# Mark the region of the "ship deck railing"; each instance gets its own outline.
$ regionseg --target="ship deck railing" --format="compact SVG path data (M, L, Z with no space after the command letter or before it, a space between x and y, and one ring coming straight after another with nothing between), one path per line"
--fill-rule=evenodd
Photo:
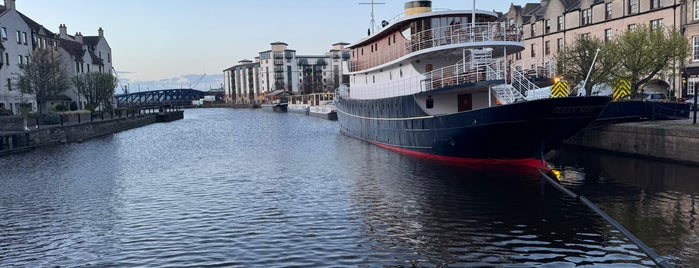
M506 66L504 58L482 60L460 62L454 65L444 67L424 74L426 78L422 81L422 87L423 91L428 91L445 87L494 80L503 80L506 76Z
M476 61L464 61L415 76L395 79L385 83L374 83L366 84L359 82L355 82L355 86L350 89L342 90L338 89L338 95L345 98L364 99L379 98L383 98L408 95L435 90L447 87L466 85L491 80L504 80L506 76L506 62L504 58L491 59L480 59ZM366 77L363 79L370 79Z
M502 22L473 23L469 23L444 26L413 33L408 37L403 37L400 33L390 46L379 46L378 50L373 50L369 47L364 47L353 53L360 53L349 64L349 72L355 72L368 69L382 65L390 62L412 53L427 49L441 47L458 44L479 43L491 41L508 41L517 42L521 41L521 34L518 27L510 26Z

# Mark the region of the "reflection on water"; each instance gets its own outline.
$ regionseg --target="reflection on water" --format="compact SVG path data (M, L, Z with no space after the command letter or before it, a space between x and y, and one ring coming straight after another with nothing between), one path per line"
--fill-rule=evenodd
M255 110L197 109L185 111L185 120L152 125L77 144L62 145L0 159L0 266L135 266L158 267L166 266L315 267L422 267L456 266L461 267L570 267L579 266L646 267L654 264L623 236L583 206L561 194L541 180L472 170L402 155L340 135L336 122L298 115L271 113ZM698 193L691 181L661 173L667 181L629 177L620 169L608 170L602 165L575 161L606 157L598 154L580 156L581 152L558 152L551 161L562 170L565 184L594 201L662 255L680 266L695 264L696 234L690 196ZM623 166L623 159L611 159Z
M556 152L553 156L552 162L564 169L562 182L577 193L585 196L596 202L599 206L662 256L667 256L680 265L694 266L699 264L699 233L697 229L697 196L699 196L699 167L695 167L652 160L633 158L590 150L571 149Z

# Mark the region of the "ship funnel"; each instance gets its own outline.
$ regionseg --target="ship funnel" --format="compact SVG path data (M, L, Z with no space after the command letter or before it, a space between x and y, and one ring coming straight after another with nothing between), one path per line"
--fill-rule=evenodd
M405 3L405 16L409 16L417 14L431 12L432 10L431 5L431 1L410 1Z

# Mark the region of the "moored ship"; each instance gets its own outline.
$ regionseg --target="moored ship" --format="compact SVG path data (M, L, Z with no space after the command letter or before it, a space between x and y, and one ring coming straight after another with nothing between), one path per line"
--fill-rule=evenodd
M544 154L559 144L562 140L575 134L596 118L611 98L602 96L552 98L535 94L531 82L509 65L506 56L513 53L521 52L524 48L518 28L498 21L498 15L493 12L478 10L432 10L430 1L410 1L405 4L405 16L391 22L384 22L381 29L349 47L352 53L348 68L350 87L339 87L335 101L339 124L343 133L379 146L418 156L463 163L545 167Z

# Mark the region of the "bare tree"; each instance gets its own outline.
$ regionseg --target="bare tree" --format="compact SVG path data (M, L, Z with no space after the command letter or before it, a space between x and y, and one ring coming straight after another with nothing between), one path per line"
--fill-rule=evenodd
M564 48L557 56L557 72L567 79L578 82L585 80L589 71L590 75L588 81L585 85L585 89L586 95L590 95L592 90L592 86L596 84L610 82L612 78L610 74L610 70L616 67L616 61L611 51L607 49L604 42L597 38L590 37L585 35L578 35L570 46ZM593 67L593 62L598 49L601 50Z
M39 110L39 114L43 113L42 104L47 98L58 95L70 87L70 81L63 65L62 67L62 58L60 53L51 49L47 49L37 48L29 58L28 62L19 65L21 73L16 78L14 82L16 86L23 93L36 95L37 106Z
M118 85L118 79L113 75L109 73L93 72L89 73L79 74L72 79L78 91L78 94L82 95L87 101L89 103L96 107L111 108L111 100Z

